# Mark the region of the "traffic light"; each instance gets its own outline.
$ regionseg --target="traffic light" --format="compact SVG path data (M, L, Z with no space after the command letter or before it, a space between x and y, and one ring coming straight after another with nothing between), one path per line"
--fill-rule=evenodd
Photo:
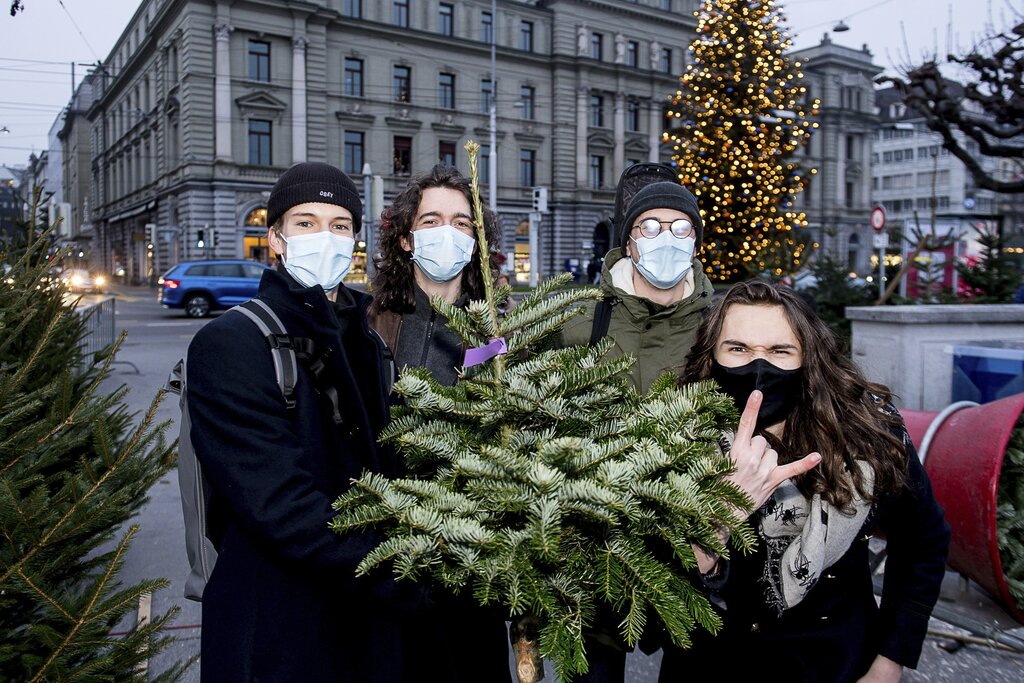
M217 231L215 227L208 227L208 235L210 246L216 249L218 236Z
M206 245L205 240L205 230L201 228L197 230L197 237L196 246L199 248L205 248Z
M544 187L532 187L532 210L537 212L546 213L548 210L548 188Z

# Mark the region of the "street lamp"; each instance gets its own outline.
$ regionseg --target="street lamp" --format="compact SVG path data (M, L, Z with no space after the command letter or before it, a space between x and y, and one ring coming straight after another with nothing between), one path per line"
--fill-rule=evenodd
M368 282L372 272L373 266L373 255L374 245L373 226L374 218L372 214L371 201L371 193L372 171L369 162L365 162L362 168L363 182L363 217L365 248L364 252L365 256L365 270Z

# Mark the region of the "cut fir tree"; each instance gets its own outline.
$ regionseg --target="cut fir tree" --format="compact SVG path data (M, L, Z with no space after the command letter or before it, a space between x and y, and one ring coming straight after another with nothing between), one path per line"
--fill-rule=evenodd
M794 196L803 189L812 170L804 171L792 160L795 149L809 140L812 130L818 126L808 118L817 114L818 100L807 101L800 65L784 55L791 43L781 24L782 14L773 0L705 0L698 14L697 36L690 48L691 55L668 114L677 122L664 136L672 144L680 181L697 195L705 228L703 249L705 268L711 280L734 282L767 273L779 276L793 272L801 265L807 246L798 232L807 224L803 213L792 209Z
M486 288L486 300L472 302L464 311L435 298L431 303L470 349L490 348L491 358L465 369L455 386L442 386L423 368L406 368L394 388L405 404L392 410L392 421L381 437L404 457L408 477L394 480L368 472L335 502L334 529L343 534L377 527L388 536L358 567L361 575L389 563L398 578L430 582L456 593L471 591L480 604L501 604L512 618L529 614L539 621L539 652L552 660L561 678L588 670L582 635L602 603L619 616L621 636L632 646L646 630L662 629L673 643L685 646L696 624L714 632L720 624L701 588L692 581L696 560L691 543L721 555L728 552L714 532L724 525L743 550L754 541L749 528L729 512L733 507L750 504L744 493L723 479L732 462L719 446L720 434L736 423L732 401L704 383L677 390L674 377L666 375L645 396L638 395L626 377L632 358L608 359L609 339L590 347L537 351L538 344L579 311L578 303L600 293L582 288L563 290L569 275L548 279L502 318L493 304L508 295L507 288ZM476 144L468 143L477 215L481 217L476 170ZM477 222L478 249L489 253L482 226Z
M27 245L0 253L0 261L11 266L0 286L0 539L0 681L146 681L145 662L172 640L161 632L177 610L172 610L120 635L112 633L114 626L134 611L141 597L167 585L162 578L123 586L119 575L136 526L123 526L143 505L148 489L173 466L174 448L163 439L164 426L153 423L156 401L136 426L124 405L125 387L105 396L98 389L115 355L116 345L86 356L80 346L87 332L82 317L66 299L63 286L51 276L51 269L61 263L61 254L51 255L46 234L35 238L31 220ZM168 681L180 678L185 666L177 664L150 680Z

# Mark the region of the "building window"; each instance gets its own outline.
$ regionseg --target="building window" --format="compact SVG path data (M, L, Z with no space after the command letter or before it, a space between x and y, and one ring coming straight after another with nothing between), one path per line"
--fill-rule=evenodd
M604 127L604 98L600 95L591 95L591 108L590 125L593 127Z
M438 32L442 35L449 36L453 36L454 16L454 5L447 3L440 3L439 7L438 22Z
M527 21L522 21L520 28L520 41L519 46L521 50L532 52L533 50L533 31L534 27L533 22Z
M345 58L344 63L344 95L354 97L363 97L364 93L363 88L363 60L354 58Z
M448 166L454 167L455 165L456 144L454 142L444 141L439 141L438 152L438 159L439 163Z
M263 41L249 40L248 45L248 75L251 80L266 82L270 82L270 43Z
M491 44L494 39L493 15L488 10L481 13L480 32L480 37L481 41L487 44Z
M860 241L859 236L855 233L851 233L848 239L848 251L847 266L849 271L856 271L858 266L860 247Z
M535 184L536 151L531 149L520 149L520 185L524 187L533 187Z
M671 8L672 3L671 0L661 0L661 9L667 11L671 11L672 7Z
M660 70L664 73L672 73L672 48L662 48L660 58Z
M344 138L344 165L343 170L350 175L361 174L364 163L364 153L365 149L364 144L364 133L357 131L345 131Z
M522 118L528 120L533 120L535 117L535 87L525 85L521 87L520 100L519 104Z
M396 175L408 175L411 170L412 148L412 138L404 136L395 136L393 139L393 173Z
M491 148L487 145L481 145L479 152L479 161L478 166L479 180L480 186L490 182L490 160Z
M344 0L342 12L344 16L355 18L362 18L362 0Z
M267 120L250 119L248 133L249 151L248 160L250 165L271 165L272 161L271 149L272 133L272 122Z
M411 102L411 67L407 66L397 65L393 67L393 97L396 101L407 102Z
M599 155L590 155L590 185L591 189L598 190L602 188L604 184L604 157Z
M494 103L494 83L489 79L481 79L480 92L481 96L480 101L480 109L481 113L489 113Z
M455 109L455 75L448 73L440 73L438 84L438 107L444 109Z
M175 85L178 80L178 50L176 45L173 44L169 46L167 51L166 70L167 79L170 84Z
M627 66L637 68L639 63L639 42L631 40L627 42L626 57L626 62Z
M591 58L599 61L603 61L603 34L594 31L591 36Z
M845 204L846 208L853 208L855 205L855 184L852 182L846 182L845 187Z
M846 135L846 159L857 159L860 151L858 150L857 137L854 135Z
M640 132L640 103L635 100L627 100L626 117L626 130L632 132Z
M392 23L397 26L404 28L408 28L409 24L409 0L393 0L392 9Z

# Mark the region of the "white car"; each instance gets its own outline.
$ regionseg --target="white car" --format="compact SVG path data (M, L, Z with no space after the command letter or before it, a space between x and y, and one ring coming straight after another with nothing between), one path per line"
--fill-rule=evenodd
M62 281L69 292L96 293L101 293L105 291L107 280L105 276L101 275L93 275L87 269L67 269L62 272L60 276Z

